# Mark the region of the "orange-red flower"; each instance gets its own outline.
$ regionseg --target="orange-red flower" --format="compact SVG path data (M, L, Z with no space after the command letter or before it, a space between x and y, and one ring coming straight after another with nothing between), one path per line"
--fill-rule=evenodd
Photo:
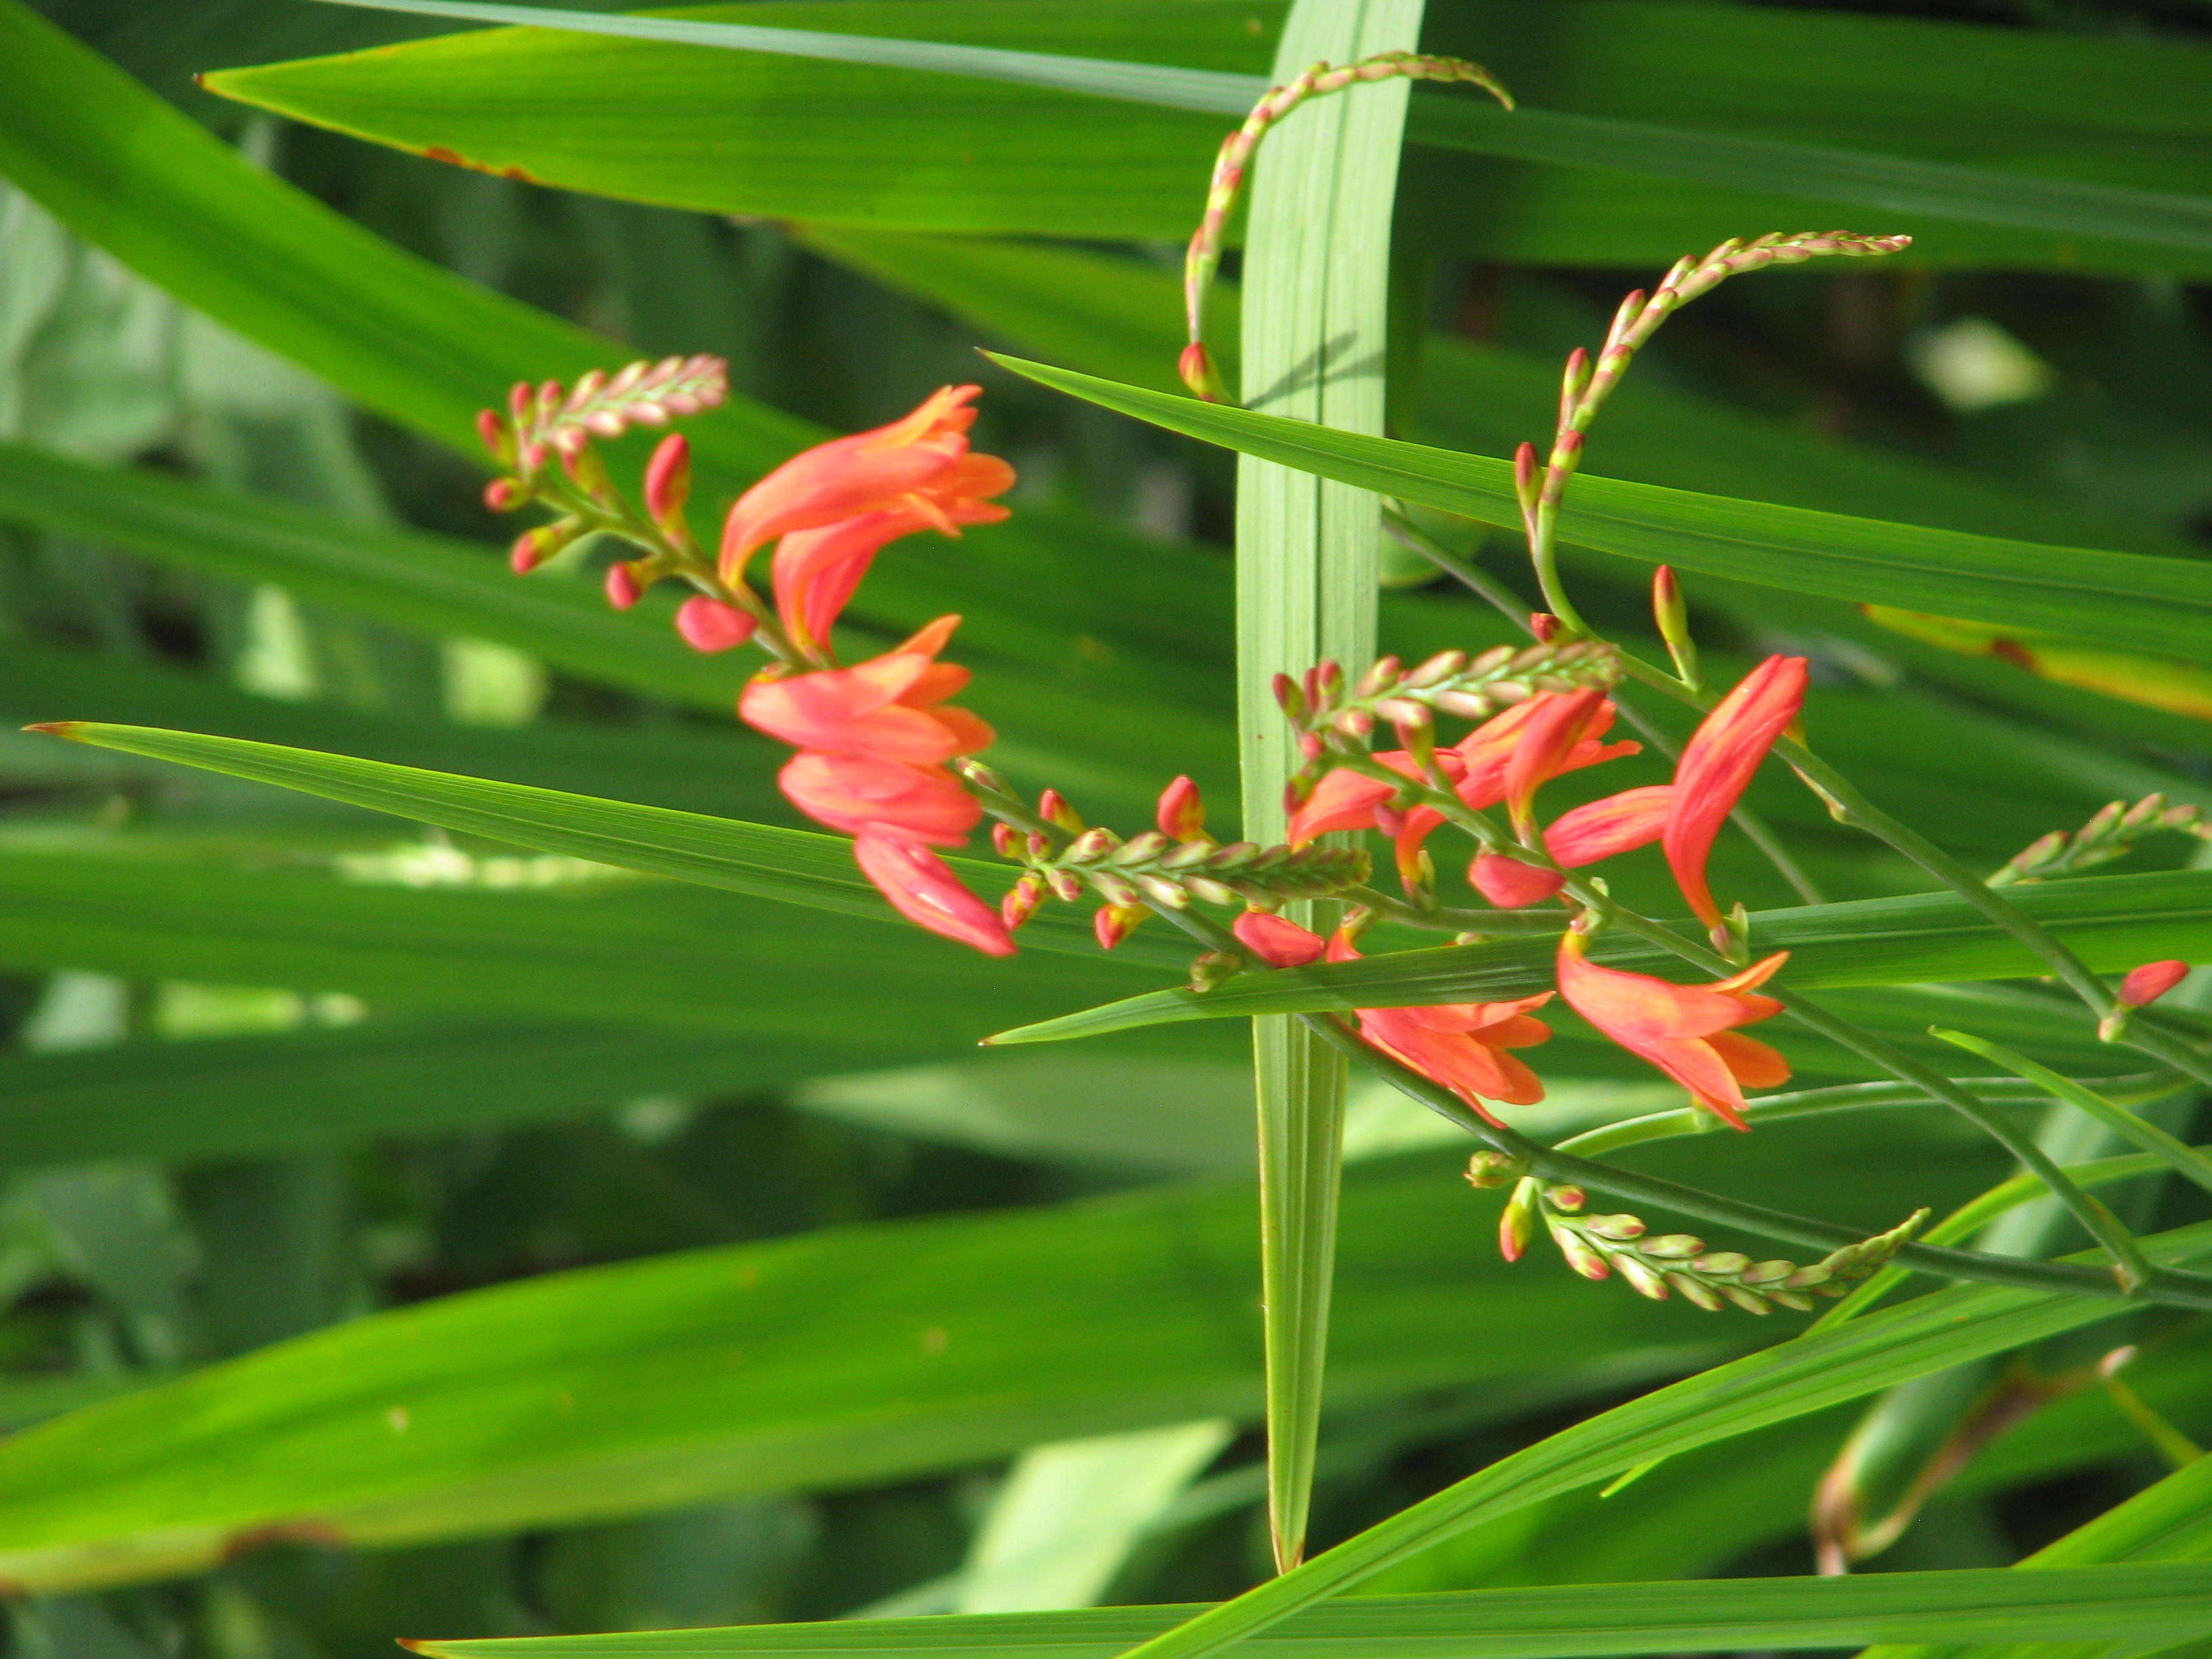
M964 667L935 661L960 618L946 616L933 623L890 652L851 668L830 670L783 678L756 678L742 693L738 709L747 723L798 748L928 766L988 746L995 736L990 726L969 712L946 704L971 678Z
M806 751L793 756L779 773L779 784L787 799L810 817L842 832L855 835L872 828L940 846L961 846L981 817L981 805L951 774L937 765L921 765L871 757Z
M2118 994L2119 1004L2127 1008L2140 1008L2155 1001L2174 988L2191 971L2187 963L2172 959L2150 962L2133 969L2125 975Z
M1765 1043L1742 1036L1732 1029L1778 1014L1783 1004L1754 990L1782 966L1789 953L1779 952L1727 979L1705 986L1682 986L1647 975L1605 968L1587 960L1587 937L1571 929L1563 938L1557 963L1559 993L1571 1007L1607 1037L1655 1066L1686 1089L1694 1101L1738 1128L1745 1128L1743 1087L1771 1088L1788 1080L1790 1070L1784 1057Z
M1563 774L1641 751L1633 740L1607 744L1601 741L1612 725L1617 713L1611 702L1593 692L1540 694L1513 707L1476 728L1451 749L1462 769L1455 791L1468 807L1480 811L1508 799L1516 787L1532 794L1535 787ZM1517 773L1510 771L1526 738L1535 742Z
M723 580L735 581L752 551L778 537L887 508L906 508L924 522L955 534L958 514L1012 486L1012 470L995 457L970 454L966 434L976 416L970 404L981 388L971 386L942 387L902 419L880 428L817 445L787 461L754 484L732 507L726 520L720 554Z
M1669 785L1632 788L1571 810L1553 823L1544 833L1544 846L1562 870L1578 868L1649 844L1661 836L1672 793ZM1479 854L1469 869L1469 881L1492 903L1502 908L1524 908L1555 896L1564 884L1564 875L1504 854Z
M994 458L969 455L960 465L962 470L933 517L908 503L877 509L814 528L787 532L780 540L770 567L775 600L786 632L805 649L822 645L879 550L890 541L933 526L957 535L958 525L996 522L1009 516L1006 507L963 493L968 475L979 474L984 464L1003 469ZM1012 471L1004 470L1003 483L993 477L976 477L976 493L994 493L1012 484Z
M1541 1080L1507 1049L1534 1046L1549 1039L1549 1028L1528 1014L1551 999L1549 992L1509 1002L1358 1010L1362 1036L1411 1068L1451 1090L1488 1121L1499 1122L1484 1100L1533 1105L1545 1096ZM1274 966L1304 966L1325 955L1331 963L1358 959L1359 953L1341 934L1324 943L1318 934L1278 916L1248 911L1232 929L1242 944Z
M937 854L907 837L871 829L860 831L854 842L854 857L862 871L901 914L923 927L993 956L1011 956L1017 949L998 912L969 891Z
M755 616L739 608L703 594L694 594L679 606L675 621L678 635L696 650L709 653L736 647L751 637L757 625Z
M1804 658L1771 656L1752 671L1705 719L1683 750L1675 772L1674 794L1662 841L1665 854L1680 888L1699 919L1710 927L1720 926L1722 915L1710 891L1705 868L1711 848L1722 827L1777 738L1798 717L1807 684L1807 665Z

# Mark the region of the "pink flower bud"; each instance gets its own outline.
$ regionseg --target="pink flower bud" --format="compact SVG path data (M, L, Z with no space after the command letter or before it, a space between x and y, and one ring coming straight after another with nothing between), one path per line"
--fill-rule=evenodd
M510 568L516 574L527 574L539 564L546 555L543 529L525 532L512 543L509 556Z
M535 390L528 381L518 381L512 386L507 400L510 414L519 421L528 410Z
M1188 842L1202 834L1205 823L1205 809L1197 787L1188 775L1178 776L1164 790L1158 801L1157 824L1163 834L1177 842Z
M1223 385L1206 347L1201 342L1194 341L1185 347L1179 358L1179 374L1185 385L1200 399L1212 403L1223 402L1225 395Z
M2190 971L2188 964L2178 960L2160 960L2141 965L2128 972L2118 992L2118 1000L2124 1006L2133 1008L2146 1006L2172 990Z
M1002 898L1000 908L1000 921L1010 932L1022 927L1032 917L1041 903L1044 894L1044 883L1034 873L1023 877Z
M619 562L610 567L605 578L605 592L609 603L617 611L626 611L633 607L641 599L643 591L632 562Z
M646 507L656 523L666 529L680 520L690 489L690 451L688 440L681 434L672 434L663 439L652 455L645 471L643 489Z
M1534 611L1528 618L1531 632L1539 643L1548 644L1557 636L1560 626L1558 617L1548 613Z
M1039 798L1037 811L1040 817L1060 829L1074 833L1082 831L1085 826L1081 818L1055 789L1047 788Z
M1515 458L1515 483L1517 494L1525 500L1532 498L1534 489L1538 459L1536 449L1532 443L1523 442L1516 451Z
M678 631L685 642L699 652L712 653L740 646L751 637L757 626L757 619L747 611L705 595L695 594L680 605L674 622Z
M526 498L514 479L501 478L493 481L485 487L483 498L488 509L499 514L511 511L522 505Z
M991 838L994 850L1002 857L1012 860L1018 857L1018 835L1012 825L1003 822L996 822L992 825Z
M477 411L477 426L480 438L489 450L496 457L504 459L509 453L509 436L507 426L496 411L488 409Z

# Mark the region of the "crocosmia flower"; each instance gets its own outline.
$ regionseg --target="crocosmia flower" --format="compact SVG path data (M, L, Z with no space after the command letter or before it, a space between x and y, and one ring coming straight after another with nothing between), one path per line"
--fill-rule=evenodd
M1569 811L1544 831L1546 850L1563 870L1579 868L1649 844L1662 835L1672 792L1669 786L1651 786L1623 792ZM1564 884L1564 875L1507 855L1486 854L1478 856L1469 869L1469 880L1489 902L1502 908L1522 908L1550 899Z
M987 462L1004 476L977 479L975 495L963 495L959 477L940 509L928 515L910 504L882 508L811 529L788 532L779 541L770 569L776 603L786 631L804 648L821 647L880 549L896 538L931 527L957 534L958 526L1001 521L1009 510L979 496L1012 485L1013 474L994 458L970 455L961 463L962 474L977 474Z
M1488 1121L1499 1122L1485 1101L1533 1105L1545 1097L1542 1082L1526 1065L1507 1050L1537 1045L1549 1039L1550 1028L1528 1014L1552 999L1549 992L1506 1002L1358 1010L1358 1017L1363 1037L1411 1068L1453 1091ZM1330 940L1326 955L1332 963L1357 959L1359 952L1340 937Z
M1237 940L1262 960L1275 967L1302 967L1321 959L1327 946L1322 936L1279 915L1249 909L1238 917L1231 930Z
M894 650L852 668L828 670L787 678L756 679L740 695L738 712L749 724L799 749L929 765L984 749L994 739L992 727L971 713L946 704L971 678L964 667L935 661L960 618L948 616L931 623Z
M1662 840L1667 860L1686 900L1708 928L1719 926L1723 918L1708 885L1706 865L1715 839L1774 742L1799 715L1807 684L1807 665L1804 658L1771 656L1750 672L1709 714L1683 750L1675 774L1673 797Z
M2130 1009L2148 1006L2172 990L2190 971L2188 964L2178 960L2161 960L2142 964L2126 974L2118 994L2121 1005Z
M1789 953L1779 952L1727 979L1705 986L1683 986L1644 975L1604 968L1586 959L1587 937L1571 929L1563 938L1557 963L1559 993L1569 1006L1603 1035L1657 1068L1688 1091L1694 1102L1739 1129L1745 1128L1743 1087L1777 1087L1790 1076L1787 1061L1771 1048L1733 1029L1781 1012L1783 1004L1754 990L1782 966Z
M911 839L876 830L863 830L854 840L854 857L861 870L901 914L924 928L993 956L1011 956L1017 949L998 912L966 888L939 856Z
M976 416L970 404L981 389L973 385L940 389L898 422L814 446L757 482L731 508L720 550L722 579L734 582L753 550L778 537L888 508L907 508L926 523L951 532L960 513L1012 486L1012 470L994 457L970 455L966 434Z
M939 765L921 765L871 757L802 751L790 759L779 773L779 785L788 799L815 820L849 835L875 827L939 846L960 846L981 817L981 805Z
M1481 811L1505 800L1516 787L1528 791L1560 775L1639 752L1640 745L1632 740L1608 744L1601 742L1617 713L1610 701L1591 693L1543 693L1511 708L1479 726L1450 750L1461 769L1455 792L1469 808ZM1525 739L1535 739L1516 773L1511 769ZM1564 734L1573 740L1563 744L1557 740Z

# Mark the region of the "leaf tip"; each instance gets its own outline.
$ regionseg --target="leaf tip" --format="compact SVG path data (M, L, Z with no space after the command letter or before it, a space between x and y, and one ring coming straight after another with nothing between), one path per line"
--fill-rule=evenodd
M71 720L29 724L21 729L24 732L53 736L73 740L77 739L88 722Z

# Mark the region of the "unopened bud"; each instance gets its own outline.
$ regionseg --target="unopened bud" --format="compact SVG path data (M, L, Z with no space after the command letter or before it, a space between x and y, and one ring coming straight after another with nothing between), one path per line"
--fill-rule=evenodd
M482 441L491 453L503 463L511 462L514 455L514 436L508 424L494 410L487 409L479 411L477 416L477 428Z
M1018 858L1019 838L1018 833L1011 824L1000 821L993 823L990 834L994 850L1003 858L1012 860Z
M1646 1224L1639 1218L1626 1213L1587 1217L1581 1224L1586 1231L1615 1242L1624 1242L1641 1237L1646 1231Z
M534 387L528 381L518 381L511 386L507 401L510 416L516 420L520 420L530 408L534 394Z
M1188 984L1192 992L1201 994L1210 991L1243 970L1243 960L1236 954L1210 950L1194 957L1190 965Z
M1686 1259L1699 1255L1705 1249L1705 1241L1684 1233L1649 1237L1644 1239L1638 1248L1644 1255L1668 1259Z
M1180 354L1178 370L1181 379L1196 397L1209 403L1225 402L1225 390L1208 351L1201 342L1193 340Z
M1622 1254L1613 1258L1613 1263L1619 1270L1623 1279L1638 1293L1654 1301L1667 1299L1669 1291L1666 1279L1662 1273L1632 1255Z
M1610 1275L1611 1268L1606 1258L1569 1229L1556 1225L1550 1230L1555 1243L1571 1268L1586 1278L1600 1281Z
M1558 636L1561 628L1559 619L1550 612L1531 612L1528 620L1528 624L1532 634L1540 644L1549 644Z
M1048 788L1039 798L1037 806L1038 817L1060 829L1073 833L1080 832L1085 828L1083 820L1056 790Z
M1716 1278L1732 1278L1743 1274L1754 1265L1749 1258L1741 1253L1724 1250L1698 1255L1691 1259L1689 1266L1696 1271Z
M1149 830L1141 832L1117 848L1112 855L1112 862L1123 867L1133 867L1151 863L1174 844L1169 837L1158 830Z
M1275 699L1285 715L1295 724L1303 722L1308 713L1307 701L1297 681L1290 674L1279 672L1273 678L1273 688Z
M1404 684L1411 688L1425 689L1456 674L1467 666L1468 656L1463 651L1448 650L1438 653L1418 665L1404 676Z
M1150 913L1143 905L1124 905L1109 903L1100 908L1094 915L1094 933L1101 947L1109 951L1117 947Z
M1686 605L1679 583L1670 566L1662 564L1655 571L1652 586L1652 605L1656 625L1680 678L1686 684L1695 687L1699 682L1696 647L1690 633Z
M1516 1190L1501 1214L1499 1224L1499 1246L1502 1258L1509 1263L1517 1261L1524 1253L1533 1237L1534 1223L1533 1183L1524 1180Z
M1047 882L1054 897L1064 902L1073 903L1080 901L1085 894L1084 885L1079 878L1069 871L1055 868L1044 872Z
M681 637L696 650L710 653L732 648L747 641L757 629L757 619L750 612L703 594L695 594L685 600L678 611L674 623Z
M1669 1272L1664 1275L1668 1285L1685 1299L1705 1311L1719 1313L1727 1305L1717 1291L1687 1273Z
M643 495L648 513L663 531L674 535L680 529L691 483L690 449L688 439L679 433L672 433L662 440L651 456L644 474Z
M1158 799L1156 819L1159 833L1177 842L1190 842L1204 832L1205 810L1199 789L1188 775L1178 776L1164 790Z
M1126 908L1142 908L1138 890L1127 879L1107 871L1100 870L1090 872L1090 882L1094 890L1110 906Z
M1524 510L1532 510L1536 501L1538 456L1534 443L1522 442L1516 452L1514 465L1516 493Z
M1132 878L1139 891L1154 902L1176 910L1188 909L1193 902L1191 894L1180 884L1166 878L1150 874L1139 874Z
M1045 883L1034 873L1023 875L1001 900L1000 911L1002 922L1010 931L1022 927L1032 917L1043 899Z
M603 459L578 434L574 442L566 441L570 434L565 431L556 441L562 469L580 489L597 499L611 495L613 483Z
M1119 844L1118 839L1110 830L1101 827L1083 831L1070 844L1063 855L1068 863L1077 865L1094 862L1109 854Z
M1554 1209L1571 1213L1582 1211L1587 1200L1587 1194L1582 1188L1569 1183L1548 1187L1545 1193L1546 1201Z
M516 509L528 501L532 495L526 486L513 478L501 478L492 481L485 488L482 497L488 509L495 513L507 513Z
M1376 697L1394 684L1402 670L1401 661L1394 655L1386 655L1371 665L1357 684L1353 695L1363 699Z
M636 566L643 564L644 561L617 562L607 569L605 580L605 592L610 605L618 611L628 611L641 599L643 590Z
M2124 1006L2133 1009L2146 1006L2171 991L2189 973L2189 965L2179 960L2160 960L2138 966L2127 974L2118 992L2118 1000Z
M1499 1152L1486 1150L1475 1152L1470 1158L1465 1176L1471 1185L1480 1190L1498 1188L1527 1175L1527 1165L1524 1161Z

